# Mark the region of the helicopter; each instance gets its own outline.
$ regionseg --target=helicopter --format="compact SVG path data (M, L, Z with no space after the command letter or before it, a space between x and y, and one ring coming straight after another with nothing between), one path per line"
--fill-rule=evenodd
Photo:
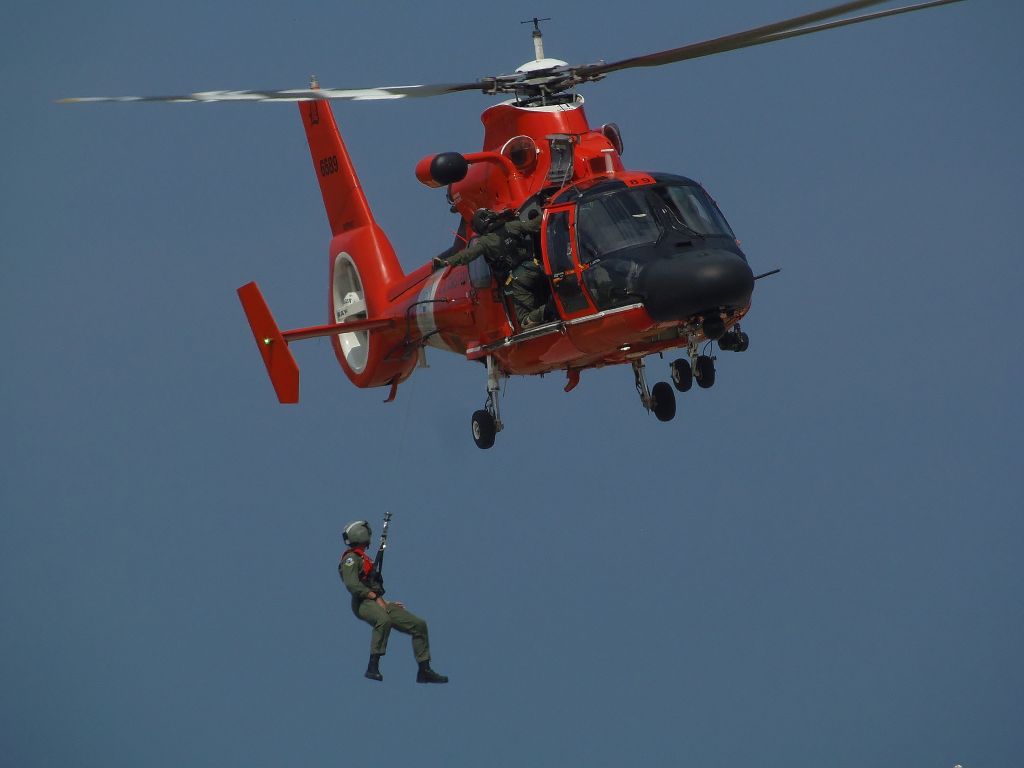
M629 170L622 164L623 138L616 123L590 126L577 87L622 70L668 64L963 1L937 0L850 16L886 0L857 0L729 35L618 61L576 65L545 56L539 18L530 19L535 57L512 72L462 83L347 89L321 88L314 76L308 88L277 91L209 91L176 96L78 97L63 102L120 102L297 101L330 227L328 294L332 322L282 331L255 281L238 288L238 295L279 403L299 402L299 369L289 345L304 339L328 337L345 376L357 387L389 387L386 403L395 400L399 386L424 364L428 345L481 363L486 369L486 399L471 416L471 433L478 448L489 449L504 426L499 408L503 378L565 371L567 393L576 387L584 370L629 363L641 405L662 422L675 418L676 393L715 385L714 343L723 351L743 352L750 342L740 323L750 310L755 281L778 272L778 268L755 276L725 215L701 184L677 173ZM370 209L329 101L435 97L469 91L507 98L483 111L484 143L479 152L442 151L423 158L415 167L416 178L428 187L446 190L446 203L461 218L453 245L407 275ZM528 246L545 279L547 317L533 326L519 322L504 276L482 256L459 267L445 262L481 233L473 227L480 209L497 212L507 220L541 221ZM670 381L648 385L644 358L684 349L669 365Z

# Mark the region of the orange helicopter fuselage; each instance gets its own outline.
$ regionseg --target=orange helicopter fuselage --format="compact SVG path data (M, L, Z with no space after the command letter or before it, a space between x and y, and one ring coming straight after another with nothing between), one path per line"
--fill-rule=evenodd
M384 233L374 222L326 101L299 104L309 136L311 152L335 234L330 246L331 310L336 323L353 316L345 310L345 299L353 280L338 280L339 270L357 266L367 317L389 320L388 326L331 337L339 362L357 387L396 385L413 373L424 344L474 358L492 354L505 374L536 374L559 370L573 371L625 362L686 343L685 321L655 322L640 303L601 311L586 291L584 276L587 266L574 258L571 264L553 264L546 238L540 238L544 271L555 284L572 279L582 289L571 307L553 291L560 322L534 332L520 333L498 283L488 271L476 280L470 265L433 271L429 263L405 276ZM613 179L634 187L655 183L650 174L627 171L622 164L615 127L590 128L579 96L566 103L530 108L504 102L485 111L481 118L485 128L482 152L463 155L468 165L464 178L447 185L452 209L462 215L467 241L473 234L468 225L475 209L514 210L546 190L545 219L564 212L572 233L575 228L573 205L560 201L558 189ZM445 186L430 176L432 155L418 163L416 176L431 187ZM347 217L331 215L340 193L350 197ZM745 314L746 308L725 319L730 327ZM349 181L339 189L330 183L338 176ZM552 167L561 162L556 178ZM558 146L568 149L559 158Z
M446 253L454 253L474 236L470 223L477 208L521 212L530 207L544 219L534 256L548 278L556 320L528 330L520 328L503 288L482 257L467 265L435 269L432 261L406 275L387 237L373 217L327 100L298 102L333 236L329 248L329 307L332 323L281 333L254 283L239 290L241 298L280 401L298 401L298 368L286 346L297 339L328 335L340 365L354 385L361 387L390 386L393 399L398 385L413 373L427 345L475 359L488 358L504 376L566 370L571 390L583 369L633 362L650 354L703 341L701 316L654 317L642 300L620 301L614 305L595 301L591 271L597 262L580 257L576 226L576 202L586 189L600 185L639 189L657 184L653 174L625 170L621 160L621 135L613 124L591 129L578 94L552 104L520 106L514 100L496 105L483 112L484 140L480 153L430 155L416 164L416 178L430 187L446 187L451 210L462 215L459 239ZM749 309L749 291L720 317L726 329L735 325ZM557 227L562 233L556 249L549 234ZM737 241L727 245L738 253Z

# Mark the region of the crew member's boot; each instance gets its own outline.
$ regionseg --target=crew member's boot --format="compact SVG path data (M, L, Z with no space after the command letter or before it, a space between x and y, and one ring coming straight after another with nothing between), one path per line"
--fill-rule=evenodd
M369 679L377 681L382 681L383 677L379 670L379 664L380 654L370 654L368 666L364 676Z
M525 315L521 324L521 329L526 330L549 321L546 315L546 307L542 305L531 310Z
M448 677L437 673L431 669L429 660L419 662L416 683L448 683Z

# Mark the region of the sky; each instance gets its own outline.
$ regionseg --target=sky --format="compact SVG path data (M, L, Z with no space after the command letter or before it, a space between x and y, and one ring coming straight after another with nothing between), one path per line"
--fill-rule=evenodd
M816 9L826 0L561 2L528 7L416 3L142 3L6 3L0 11L0 81L7 96L0 126L0 321L8 330L0 373L0 753L12 767L424 765L428 766L797 765L991 768L1024 764L1024 579L1022 346L1016 324L1024 273L1018 229L1023 175L1024 5L1008 0L979 0L661 68L620 72L581 89L591 124L619 123L628 168L681 173L701 181L719 202L756 272L783 271L758 283L748 318L749 352L720 352L715 388L679 395L677 419L663 424L641 408L628 367L588 371L568 395L561 375L510 379L501 404L506 427L489 452L472 445L469 418L486 397L482 367L435 350L389 405L384 390L351 387L324 339L294 345L302 376L301 404L278 406L234 291L255 278L283 328L325 323L329 230L294 104L54 105L58 97L304 86L314 72L326 88L462 81L509 71L533 56L526 16L545 16L546 53L573 62L612 60L682 45ZM417 184L412 169L428 153L479 150L487 96L460 94L437 99L336 104L335 114L373 209L408 271L449 245L455 224L440 192ZM365 517L377 528L385 510L394 512L386 573L389 594L429 621L435 669L452 677L449 686L418 686L407 637L394 634L379 685L363 679L370 629L353 618L336 570L344 524ZM647 360L649 381L667 380L669 358Z

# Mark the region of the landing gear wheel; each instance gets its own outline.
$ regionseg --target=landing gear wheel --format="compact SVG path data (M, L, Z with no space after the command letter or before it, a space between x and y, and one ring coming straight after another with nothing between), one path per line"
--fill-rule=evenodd
M488 449L494 445L496 432L496 425L493 417L486 409L473 412L471 426L473 438L477 446L482 449Z
M749 347L749 336L744 332L737 332L737 338L735 351L740 352L746 351Z
M684 359L678 359L671 363L670 367L672 382L678 392L685 392L691 389L693 381L693 373L689 361Z
M676 404L674 392L667 382L657 382L651 392L652 402L652 409L655 415L660 421L667 422L674 418L676 411Z
M716 372L715 367L714 358L706 355L700 355L697 359L694 374L698 384L702 388L707 389L714 385Z

